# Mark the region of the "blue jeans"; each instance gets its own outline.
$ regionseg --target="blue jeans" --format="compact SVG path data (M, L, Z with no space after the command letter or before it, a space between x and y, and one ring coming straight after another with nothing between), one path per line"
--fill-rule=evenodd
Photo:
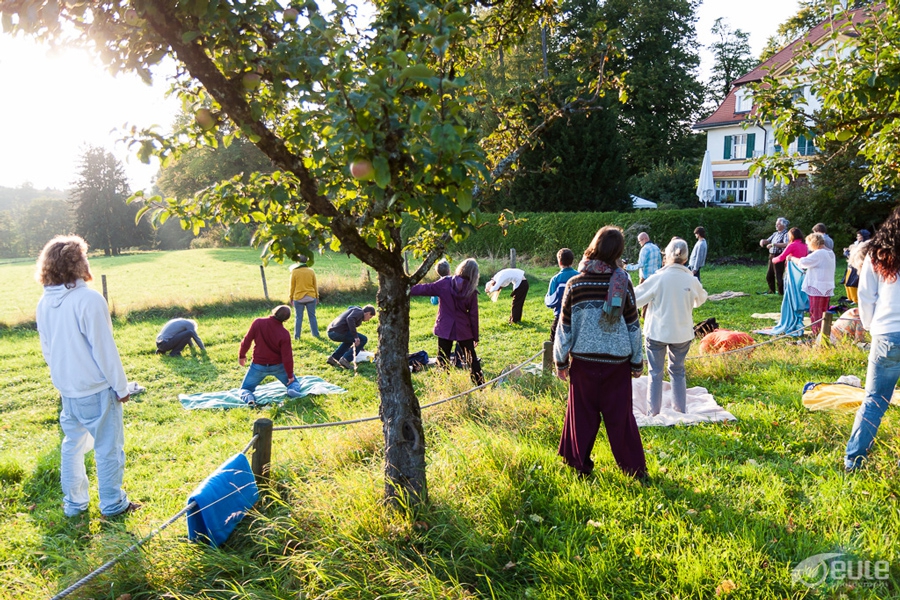
M255 391L258 386L266 377L270 376L274 377L287 387L288 395L292 397L299 394L299 385L296 380L288 384L288 379L283 364L272 365L268 366L252 363L251 364L241 384L241 398L246 402L248 398Z
M328 331L328 338L334 341L341 343L331 356L336 360L344 358L353 363L354 357L354 353L353 346L355 341L353 335L349 333L337 333L333 331ZM356 353L363 350L367 342L367 337L357 331L356 336L359 338L360 342L356 349Z
M320 336L317 324L316 311L318 300L314 299L308 302L292 301L295 313L295 317L294 338L299 340L301 336L302 327L304 306L307 312L310 328L312 336L318 338Z
M900 331L879 335L873 335L866 377L866 398L857 412L846 450L845 464L847 468L858 468L866 457L872 445L880 423L893 395L895 386L900 378Z
M93 448L99 488L100 511L104 515L115 515L126 509L131 502L122 488L125 463L123 413L123 406L114 390L109 389L86 397L76 398L62 397L62 410L59 418L64 437L61 447L61 483L64 496L64 513L69 517L78 515L89 507L89 484L84 461L84 454Z
M677 344L668 344L647 338L646 347L650 380L647 399L650 416L655 416L659 414L662 404L663 382L663 369L665 365L666 354L668 354L669 363L668 370L673 396L674 410L683 414L686 409L686 388L685 359L691 347L691 340Z

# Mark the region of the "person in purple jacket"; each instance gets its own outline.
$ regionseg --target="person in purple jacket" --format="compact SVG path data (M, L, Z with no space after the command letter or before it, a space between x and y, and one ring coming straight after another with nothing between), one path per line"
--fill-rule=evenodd
M445 277L434 283L413 285L410 291L410 296L435 296L439 298L438 311L433 332L438 338L438 360L441 365L447 366L454 341L458 342L471 368L471 376L476 385L484 384L484 378L475 348L478 344L479 332L478 301L479 268L476 261L470 258L463 261L458 267L454 277Z

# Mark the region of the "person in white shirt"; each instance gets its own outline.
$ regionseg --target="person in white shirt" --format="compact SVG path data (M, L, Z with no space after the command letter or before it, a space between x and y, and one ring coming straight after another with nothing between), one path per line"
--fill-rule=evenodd
M122 488L125 463L123 413L123 404L129 400L128 383L115 343L107 304L103 296L85 285L92 277L87 257L87 244L78 236L57 236L47 243L38 259L36 278L44 287L44 293L37 306L36 319L43 355L50 369L51 380L60 393L62 408L59 419L64 436L61 446L60 476L64 499L63 508L66 516L73 518L88 509L89 485L84 462L84 454L93 448L99 487L100 512L106 516L113 516L137 509L141 505L131 502Z
M511 315L509 321L511 323L517 323L521 322L524 303L529 287L528 281L523 270L512 268L499 270L485 285L485 292L490 296L493 301L496 301L500 293L500 289L508 285L512 285L512 304Z
M835 278L835 254L826 246L823 234L819 233L812 233L805 238L810 253L804 257L790 256L789 260L806 271L801 290L808 294L812 336L817 336L821 328L821 320L824 313L828 308L830 298L833 294Z
M683 239L673 238L665 249L666 265L635 289L636 306L648 306L644 327L650 382L647 397L650 416L658 415L662 407L663 371L667 354L669 363L668 370L673 393L674 409L678 412L684 413L686 409L686 388L685 359L694 337L692 311L706 301L707 295L699 280L690 269L685 266L688 260L688 243Z
M861 467L872 447L883 416L894 394L894 389L900 377L900 281L900 208L897 208L887 219L869 242L865 259L859 276L858 297L859 314L863 327L871 333L872 339L865 384L866 397L857 412L846 449L845 469L852 472Z

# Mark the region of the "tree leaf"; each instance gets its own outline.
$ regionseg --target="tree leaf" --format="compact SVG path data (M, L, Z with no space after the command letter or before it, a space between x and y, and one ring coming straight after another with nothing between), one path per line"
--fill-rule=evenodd
M389 164L386 158L382 156L376 156L373 160L373 164L375 171L375 182L378 187L384 189L390 184L391 176Z

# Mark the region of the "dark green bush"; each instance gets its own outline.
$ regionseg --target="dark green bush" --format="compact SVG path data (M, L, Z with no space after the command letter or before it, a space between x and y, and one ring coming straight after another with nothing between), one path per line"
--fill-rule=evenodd
M463 241L450 247L451 252L478 256L507 254L512 247L520 254L554 256L558 248L569 247L579 256L588 245L599 228L610 224L622 227L626 234L626 260L633 261L637 260L637 245L634 239L640 231L646 231L662 249L673 236L683 237L692 247L695 240L693 229L699 225L706 227L710 258L725 256L758 254L760 250L755 232L749 231L750 223L763 221L767 214L758 208L699 208L682 210L647 210L624 213L517 213L516 217L525 221L510 228L505 236L498 226L491 224L483 227ZM486 223L496 223L496 215L484 215Z

